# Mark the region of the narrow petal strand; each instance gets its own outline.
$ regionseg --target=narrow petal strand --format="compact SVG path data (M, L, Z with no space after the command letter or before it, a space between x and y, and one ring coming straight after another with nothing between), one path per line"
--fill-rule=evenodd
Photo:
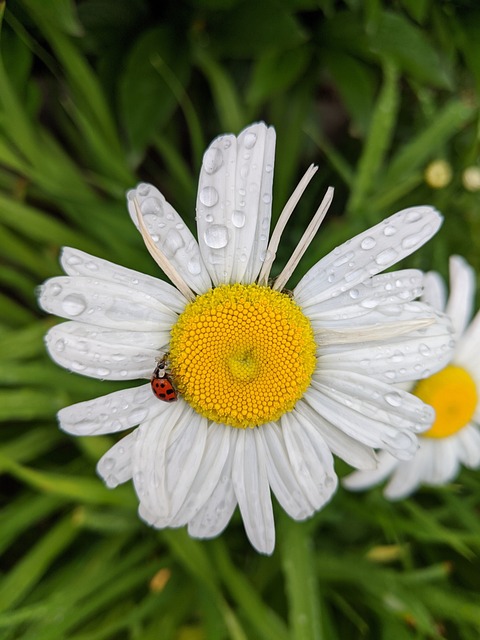
M127 482L132 478L132 460L133 450L137 436L136 431L123 438L107 451L100 459L97 465L97 472L109 488L114 488L120 484Z
M168 331L179 316L161 300L161 290L156 297L122 284L78 276L59 276L46 281L40 291L40 303L44 310L67 319L112 329L124 329L132 331Z
M399 465L399 461L393 456L385 451L378 453L378 463L376 468L354 472L342 479L342 485L351 490L363 490L382 482L391 475L395 468Z
M198 233L201 255L215 285L236 282L253 282L257 276L265 255L270 227L275 139L275 131L262 123L257 123L245 129L237 138L231 135L220 136L213 141L204 155L199 181L196 209Z
M458 435L458 454L460 462L469 468L475 469L480 467L480 432L478 428L472 424L468 424Z
M61 255L61 264L66 274L70 276L83 276L120 284L158 299L171 310L180 313L184 310L186 301L183 295L172 285L162 280L115 264L88 254L79 250L68 247L63 247Z
M441 276L435 272L427 272L424 277L424 290L422 296L422 301L430 305L435 309L442 312L445 310L447 295L445 283Z
M233 462L238 434L238 429L231 429L227 431L229 433L228 454L226 459L218 481L211 495L206 502L196 514L188 523L188 531L191 536L197 538L211 538L217 536L224 530L231 518L235 509L237 502L233 486L232 476Z
M68 406L59 411L58 416L60 427L68 433L80 436L102 435L122 431L138 425L168 410L169 404L159 401L153 394L149 384L122 390L87 401Z
M338 295L355 287L366 279L383 271L412 253L433 236L441 225L442 218L436 210L428 206L421 206L404 209L337 248L311 268L300 281L294 291L295 298L300 305L317 303Z
M128 210L135 225L140 231L134 200L138 202L145 226L153 242L157 248L173 266L189 287L198 293L203 293L211 287L211 281L201 257L198 243L180 216L166 200L159 190L151 185L142 183L127 193Z
M269 485L265 463L265 454L262 441L258 436L257 429L244 429L238 434L233 463L232 476L234 490L242 516L246 532L252 545L261 553L269 555L273 552L275 542L275 531Z
M60 365L74 372L96 378L112 380L124 380L150 377L155 367L155 359L161 352L161 347L167 348L169 340L168 332L146 333L138 335L138 345L135 339L137 333L124 331L109 331L104 329L75 322L67 322L57 325L48 331L45 339L47 347L52 359ZM157 349L153 348L156 343Z

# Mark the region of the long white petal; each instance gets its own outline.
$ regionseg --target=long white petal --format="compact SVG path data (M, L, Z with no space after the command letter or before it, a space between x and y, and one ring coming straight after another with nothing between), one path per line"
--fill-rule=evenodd
M97 467L97 472L104 481L108 488L113 488L131 479L133 473L132 462L133 450L138 433L134 431L123 438L107 451L98 462Z
M275 141L275 131L262 123L257 123L243 130L237 138L232 135L220 136L213 141L205 153L200 174L196 206L198 233L201 255L215 285L236 282L253 282L258 275L267 246L270 225Z
M376 275L353 288L327 300L315 303L306 302L302 307L305 314L313 321L326 325L330 322L342 321L351 323L351 319L369 315L376 308L387 307L383 312L388 318L388 309L399 304L404 304L415 299L422 293L423 275L421 271L410 269Z
M149 384L118 391L104 396L65 407L58 412L58 418L60 426L63 430L74 435L83 436L99 435L118 432L138 425L167 411L169 404L158 400L153 394Z
M188 531L191 536L197 538L211 538L217 536L224 530L231 518L237 504L237 501L233 487L232 474L234 454L239 430L230 428L226 430L228 438L228 454L219 478L217 483L211 495L206 502L192 519L188 522Z
M460 256L450 256L450 294L446 308L446 313L452 320L457 339L462 335L472 317L476 286L475 273L472 267Z
M49 330L45 338L47 348L52 359L60 365L72 371L95 378L113 380L124 380L150 377L155 367L155 359L167 348L170 336L168 332L148 332L114 331L73 321L59 324Z
M178 316L162 299L161 290L156 297L137 290L127 285L81 276L61 276L47 280L40 289L39 301L43 309L58 316L89 324L118 330L125 329L133 331L166 331L175 323Z
M314 265L301 280L294 291L294 296L300 305L316 303L338 295L355 287L370 277L387 269L416 250L435 234L442 222L442 217L434 208L427 206L420 206L406 209L392 216L337 248Z
M158 278L153 277L88 254L80 250L68 247L63 247L60 260L65 273L70 276L83 276L125 285L134 290L139 291L159 299L169 308L178 313L184 310L186 303L184 296L172 285Z
M442 312L445 310L447 295L446 286L442 277L437 272L429 272L425 274L424 281L424 290L422 296L422 301L428 303L437 310Z
M393 471L398 465L403 464L397 459L386 451L381 451L378 455L378 463L376 468L358 471L352 473L342 479L342 485L351 490L362 490L370 488L384 481Z
M319 430L315 429L310 423L294 411L283 415L280 420L285 443L293 472L313 508L318 511L331 497L336 488L337 478L333 466L333 457Z
M283 433L277 424L271 423L262 426L259 430L259 435L263 441L269 484L278 501L285 511L293 518L297 520L302 520L312 515L315 509L310 503L307 496L294 475L284 440Z
M149 184L141 183L127 194L128 209L133 222L140 231L140 227L134 201L137 201L146 228L154 244L157 248L173 266L189 287L198 293L203 293L211 287L211 282L207 271L200 255L199 245L190 231L174 208L167 202L159 190Z
M413 493L425 480L430 474L433 459L431 450L428 442L423 442L412 459L397 466L392 475L384 490L385 497L391 500L399 500L407 497Z
M251 543L257 551L268 555L272 553L275 545L275 531L269 484L266 468L263 442L258 435L257 429L244 429L238 434L233 461L232 477L234 490L239 506L247 535Z
M339 457L353 467L360 469L371 469L376 467L377 462L377 458L372 447L368 447L357 440L351 437L326 420L320 415L302 399L295 405L295 411L301 415L305 420L309 420L312 425L319 431L332 453Z
M221 424L211 423L206 430L206 441L202 457L196 474L192 481L183 503L170 523L172 527L181 526L189 522L204 505L211 496L218 483L230 449L230 441L229 432L231 428Z
M460 431L458 433L458 451L459 459L466 467L474 469L480 467L480 431L477 426L473 424L469 424Z

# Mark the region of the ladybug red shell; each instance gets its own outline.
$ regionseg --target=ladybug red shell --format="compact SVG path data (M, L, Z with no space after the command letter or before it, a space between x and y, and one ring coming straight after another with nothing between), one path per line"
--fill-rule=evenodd
M151 385L154 395L160 400L167 402L172 402L177 400L177 393L169 376L166 371L166 364L165 359L162 359L157 365L151 378Z

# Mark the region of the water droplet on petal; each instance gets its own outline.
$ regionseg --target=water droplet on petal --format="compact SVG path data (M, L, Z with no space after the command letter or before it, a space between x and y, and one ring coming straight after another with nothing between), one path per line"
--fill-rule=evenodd
M208 174L213 174L222 166L223 162L223 156L221 152L218 148L209 148L205 153L203 157L203 166L205 170Z
M355 299L359 297L360 293L358 289L351 289L349 292L350 297L353 299Z
M169 255L173 255L180 249L185 245L184 240L180 233L172 228L167 234L165 238L164 244L164 248L165 252Z
M132 425L139 424L144 421L148 414L148 410L142 407L138 407L131 411L128 417L129 421Z
M402 399L400 394L396 392L392 392L385 395L385 399L387 403L394 407L398 407L402 404Z
M244 212L243 211L235 210L232 214L232 223L235 227L240 228L241 228L245 225L246 217Z
M104 458L102 467L103 465L104 470L108 472L112 471L115 466L115 459L110 457L108 458Z
M268 173L272 172L273 168L274 167L270 164L267 164L265 167L265 171Z
M200 192L199 197L201 203L208 207L212 207L218 202L219 196L217 191L214 187L208 186L203 188Z
M380 253L375 257L375 261L377 265L382 266L393 262L397 255L397 251L392 248L388 248Z
M360 247L365 250L369 250L375 247L377 243L376 244L376 240L372 237L370 236L366 236L361 242Z
M409 223L417 222L421 217L421 213L415 210L411 210L406 213L405 218L406 222L411 222Z
M109 375L110 373L110 369L106 368L99 368L97 371L98 376L102 378L103 378Z
M50 285L49 289L49 293L55 296L62 292L62 288L59 284L53 283L55 284Z
M152 186L146 183L142 183L137 186L137 191L138 195L145 197L150 191L151 187Z
M55 343L54 347L56 351L61 352L63 352L65 349L65 340L63 339L58 339Z
M190 258L190 259L187 263L187 268L188 272L192 275L197 275L201 273L201 266L200 261L198 256L197 256Z
M264 193L262 197L262 201L266 204L269 204L271 201L271 195L268 193Z
M244 141L244 146L248 149L252 149L255 144L257 139L257 135L253 133L247 133L245 136Z
M141 204L141 211L143 215L163 215L163 206L161 201L157 198L153 197L149 197L144 200Z
M431 350L429 346L426 344L422 343L419 347L419 353L423 356L428 356L431 354Z
M352 252L347 252L336 259L333 264L334 267L338 267L343 265L345 264L354 258L354 253Z
M392 225L387 225L383 231L384 235L388 237L394 236L397 231L397 229Z
M211 248L215 248L216 249L225 247L228 243L228 230L224 225L214 224L207 228L204 234L205 243Z
M63 310L66 315L71 316L77 316L84 312L86 308L87 304L85 299L82 295L76 294L70 294L63 299L62 306Z

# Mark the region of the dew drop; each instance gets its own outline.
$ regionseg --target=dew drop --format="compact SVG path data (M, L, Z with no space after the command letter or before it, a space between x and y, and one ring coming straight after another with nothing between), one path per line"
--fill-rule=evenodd
M163 215L163 206L161 201L157 198L153 197L149 197L144 200L141 204L141 211L144 216L149 215Z
M201 268L200 261L198 257L199 256L197 256L190 258L190 259L187 263L187 268L188 272L192 275L197 275L201 273Z
M50 285L49 289L49 293L55 296L62 292L62 288L59 284L53 283L55 284Z
M364 250L369 250L375 247L377 243L376 244L376 240L372 237L370 236L366 236L361 242L360 247Z
M209 214L208 213L205 217L206 222L208 222L208 223L212 222L214 218L213 219L213 215Z
M228 243L228 230L224 225L214 224L207 228L204 234L204 240L208 247L216 249L225 247Z
M423 356L427 356L431 355L431 350L429 346L427 344L423 343L419 345L419 353Z
M115 460L116 459L108 457L110 458L106 458L103 460L103 464L104 470L108 472L112 471L115 466Z
M185 245L184 240L180 233L174 229L171 229L167 234L165 238L164 245L164 249L167 254L173 255L180 249Z
M199 196L200 202L204 205L208 207L212 207L218 202L219 196L217 191L214 187L208 186L203 188L200 192Z
M379 253L375 258L375 262L380 266L386 265L393 262L397 256L397 252L394 248L389 248Z
M383 231L383 232L385 236L390 237L396 234L397 230L393 225L387 225Z
M106 368L99 368L97 371L98 376L102 378L104 378L110 374L110 369Z
M406 222L407 222L411 223L416 222L421 218L421 214L420 212L415 210L411 210L406 213L405 218Z
M58 339L55 343L54 347L57 352L63 352L65 349L65 340L63 339Z
M265 167L265 171L268 173L271 173L273 169L273 166L271 164L267 164Z
M354 253L352 252L347 252L336 259L333 263L333 267L339 267L345 264L354 258Z
M244 140L244 144L245 148L250 149L255 145L257 139L257 135L253 133L247 133L245 136Z
M238 228L242 228L245 224L246 218L244 211L234 210L232 214L232 219L231 217L232 223L233 225Z
M271 201L271 195L268 193L264 193L262 197L262 201L266 204L269 204Z
M146 183L142 183L137 186L137 191L138 195L145 197L150 191L151 187L152 186Z
M77 316L84 312L86 308L87 304L85 299L82 295L78 294L69 294L64 298L62 302L62 306L64 313L68 316Z
M349 294L352 299L356 299L359 297L360 293L358 289L351 289L349 292Z
M385 398L386 402L390 405L394 407L398 407L401 405L402 399L399 393L396 392L386 393Z
M203 166L205 170L208 174L212 174L216 172L222 166L223 162L223 156L221 152L218 148L209 148L205 153L203 159Z

